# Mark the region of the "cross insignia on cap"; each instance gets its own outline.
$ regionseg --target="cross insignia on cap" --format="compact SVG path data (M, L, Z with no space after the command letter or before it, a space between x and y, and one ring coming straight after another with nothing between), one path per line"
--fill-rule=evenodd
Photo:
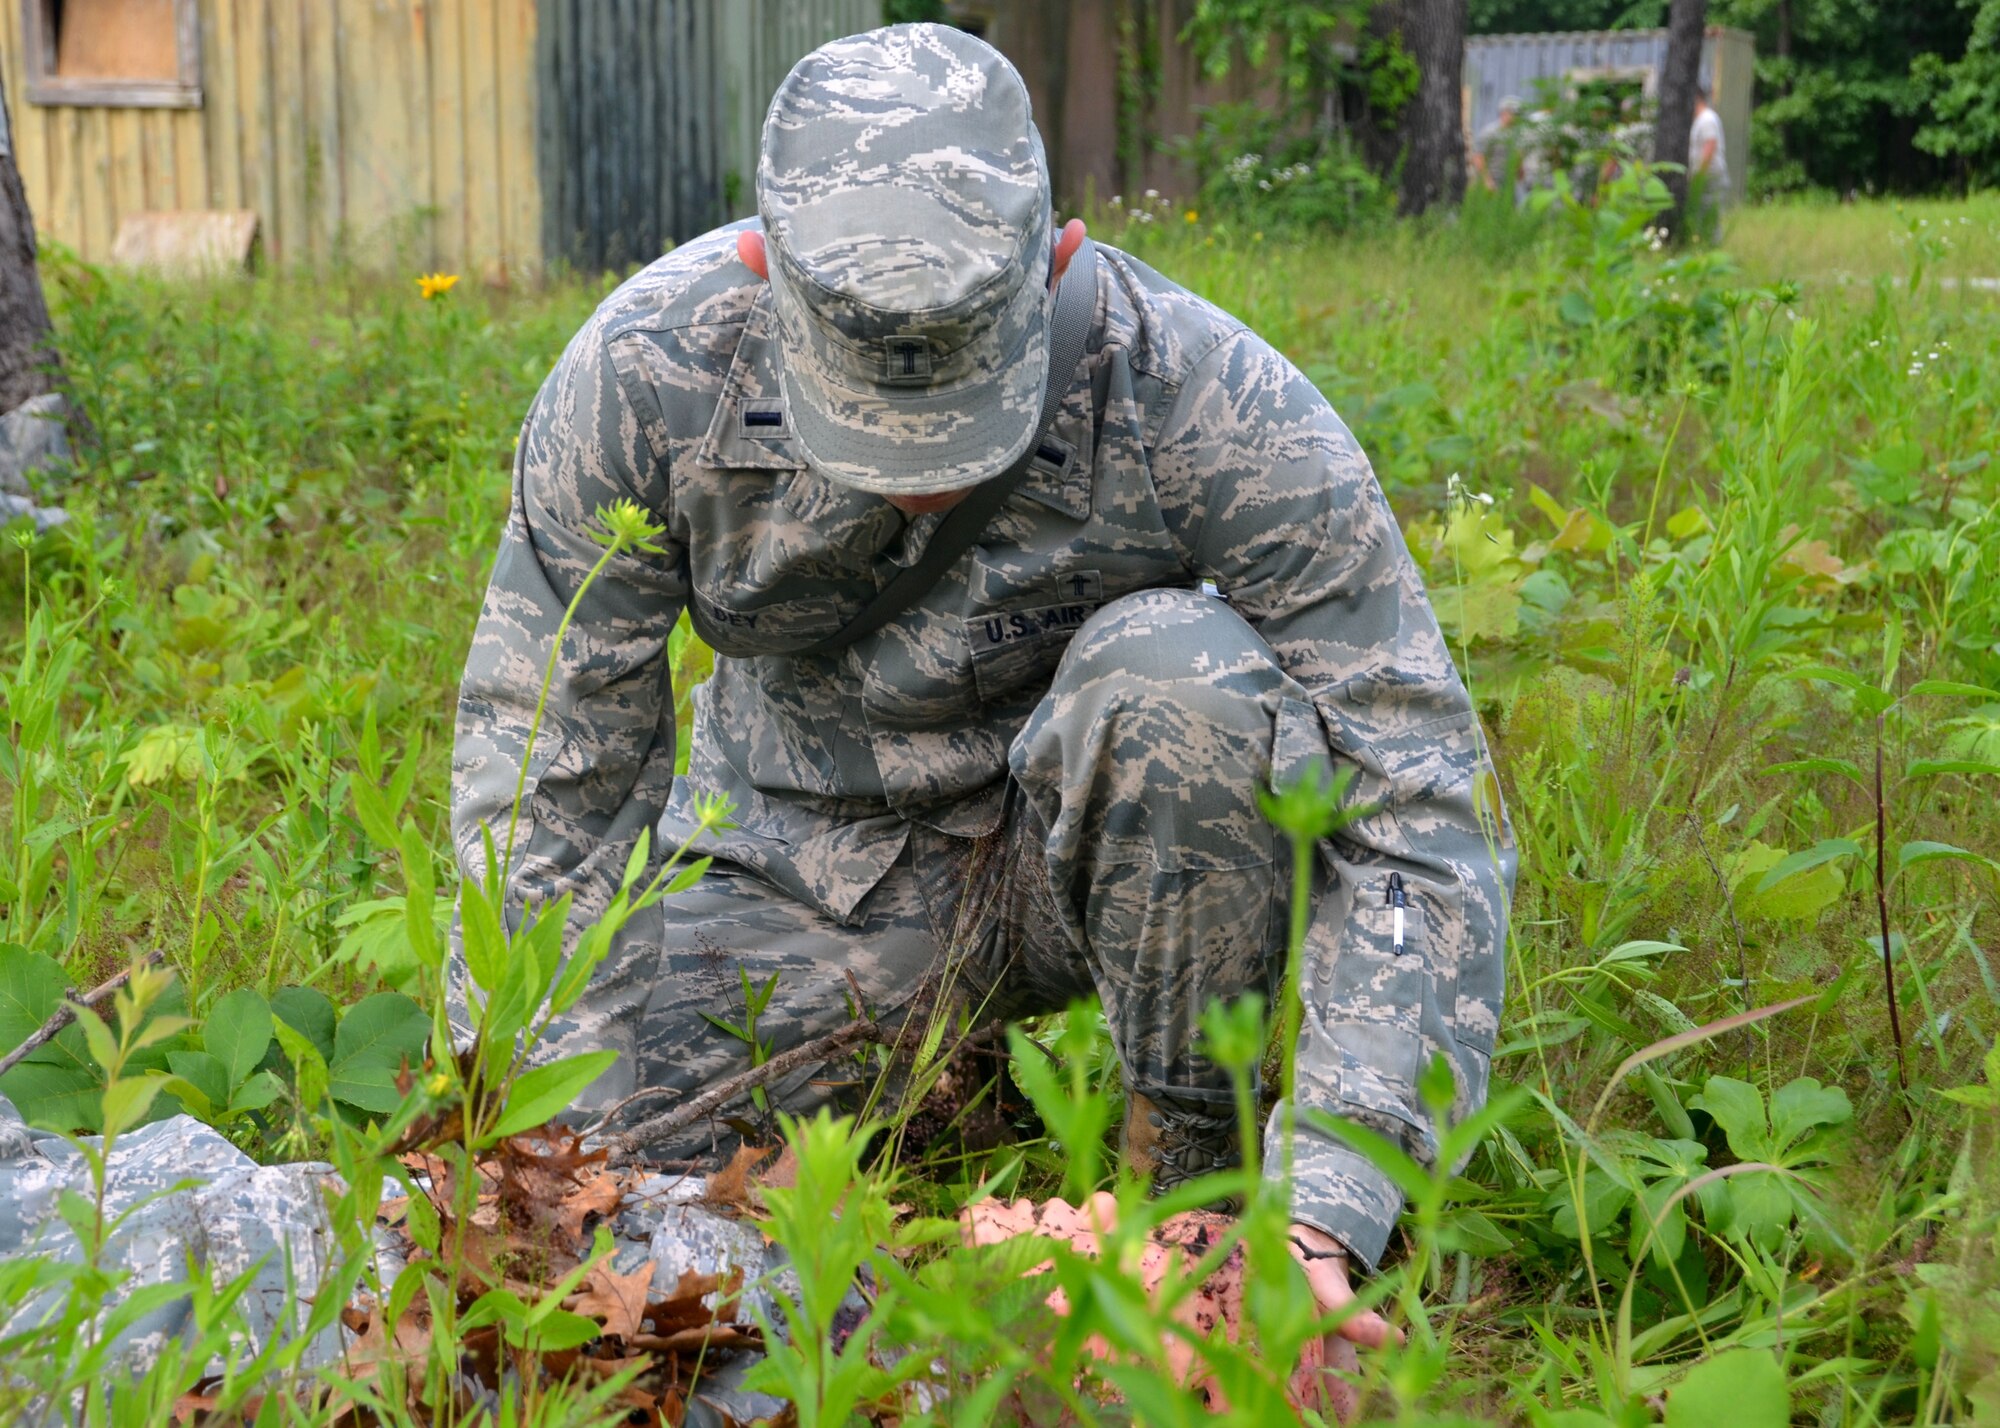
M897 335L887 340L885 351L884 376L886 383L927 384L932 374L932 354L929 340L922 337Z

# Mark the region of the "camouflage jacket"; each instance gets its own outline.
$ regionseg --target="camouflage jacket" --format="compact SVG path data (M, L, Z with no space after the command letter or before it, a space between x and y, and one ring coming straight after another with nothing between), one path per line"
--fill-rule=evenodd
M1328 757L1356 772L1348 801L1365 812L1325 846L1330 888L1315 918L1299 1064L1302 1102L1370 1123L1423 1155L1431 1136L1413 1085L1419 1053L1446 1052L1460 1067L1461 1109L1482 1100L1501 996L1506 900L1513 864L1477 722L1386 500L1354 439L1310 381L1241 323L1119 251L1099 244L1097 326L1036 467L977 543L925 597L883 629L836 656L788 655L839 629L937 526L809 469L786 433L768 291L738 263L732 226L682 246L623 284L574 338L534 403L519 442L512 507L460 694L453 829L465 875L483 878L482 825L503 846L523 748L563 610L598 557L596 510L630 498L666 528L658 551L619 554L597 579L571 622L526 780L509 889L518 906L575 892L579 925L605 905L642 829L668 845L692 834L696 793L726 795L736 826L696 845L748 867L812 906L844 921L900 854L911 822L971 837L998 825L1009 745L1044 692L1071 632L1105 602L1141 588L1216 586L1312 695L1309 726L1276 731L1274 780ZM1387 916L1352 892L1387 866L1402 870L1429 931L1430 973L1421 986L1369 971L1361 952L1387 952ZM697 691L688 773L677 779L668 637L689 601L716 637L715 674ZM1298 1143L1300 1181L1348 1178L1380 1209L1396 1195L1388 1181L1309 1126Z

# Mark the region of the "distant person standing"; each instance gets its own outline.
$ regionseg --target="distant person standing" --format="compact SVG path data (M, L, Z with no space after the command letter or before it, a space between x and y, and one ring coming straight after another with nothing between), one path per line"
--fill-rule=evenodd
M1476 177L1489 192L1499 192L1503 184L1510 185L1517 205L1525 199L1522 166L1514 132L1520 106L1519 98L1509 96L1501 100L1496 120L1481 129L1474 139L1471 161Z
M1695 114L1690 133L1689 152L1689 209L1698 214L1698 222L1703 235L1712 239L1719 235L1721 202L1729 184L1724 131L1720 117L1710 103L1710 91L1707 85L1697 86Z

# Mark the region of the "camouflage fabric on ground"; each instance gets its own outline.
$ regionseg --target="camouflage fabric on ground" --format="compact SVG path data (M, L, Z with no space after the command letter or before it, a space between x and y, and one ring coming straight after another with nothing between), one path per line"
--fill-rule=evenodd
M315 1163L262 1167L201 1122L179 1115L121 1135L107 1161L104 1221L117 1222L98 1264L124 1280L112 1304L144 1286L180 1282L201 1274L218 1286L250 1274L254 1276L239 1305L253 1353L275 1333L291 1333L303 1325L309 1309L299 1292L310 1295L330 1268L333 1243L324 1194L332 1169ZM29 1134L11 1104L0 1097L0 1260L28 1254L81 1263L84 1249L57 1207L65 1190L91 1196L92 1179L83 1156L59 1137ZM136 1372L153 1362L190 1325L191 1301L181 1297L158 1307L123 1330L115 1358ZM19 1306L0 1332L17 1331L51 1312L53 1290ZM337 1329L306 1350L308 1364L331 1362L340 1349Z
M41 532L68 521L68 513L59 507L38 505L29 476L67 464L71 456L66 430L67 407L61 395L52 393L32 398L0 416L0 524L27 516Z

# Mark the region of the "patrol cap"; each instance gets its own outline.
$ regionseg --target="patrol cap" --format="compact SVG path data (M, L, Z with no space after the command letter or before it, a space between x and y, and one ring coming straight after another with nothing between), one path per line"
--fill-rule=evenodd
M757 180L779 336L783 389L793 430L813 464L834 479L880 495L924 495L964 488L998 474L1024 450L1038 423L1047 367L1051 204L1046 163L1024 82L999 51L963 31L933 23L891 26L829 43L801 59L780 86L767 113Z

